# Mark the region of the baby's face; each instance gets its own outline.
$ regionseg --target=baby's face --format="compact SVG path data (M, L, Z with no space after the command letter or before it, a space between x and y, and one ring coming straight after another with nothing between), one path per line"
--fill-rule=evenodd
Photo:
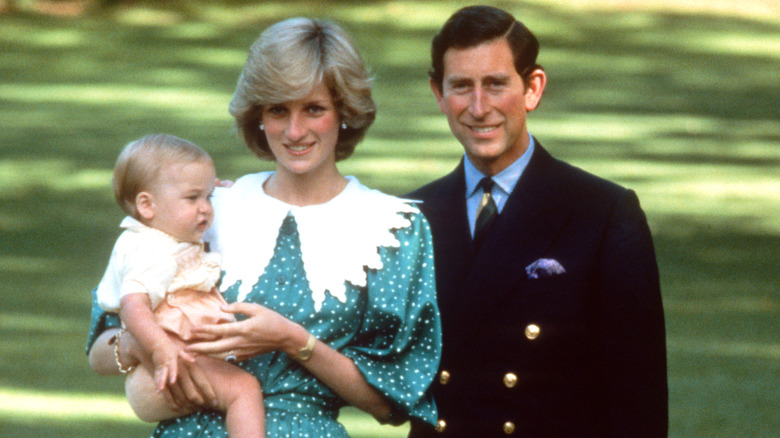
M213 221L213 211L211 201L216 176L214 166L210 160L202 160L194 162L169 164L162 168L158 180L150 191L154 201L154 216L147 225L164 232L182 241L195 242L200 240Z

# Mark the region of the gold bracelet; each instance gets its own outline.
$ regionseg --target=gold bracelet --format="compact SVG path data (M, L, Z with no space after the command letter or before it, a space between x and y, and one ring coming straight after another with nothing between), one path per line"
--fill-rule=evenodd
M120 359L119 350L119 346L121 337L125 330L124 328L120 328L115 337L114 348L114 355L115 361L118 367L118 370L123 374L127 374L132 372L137 367L134 365L127 367L125 367L122 363Z

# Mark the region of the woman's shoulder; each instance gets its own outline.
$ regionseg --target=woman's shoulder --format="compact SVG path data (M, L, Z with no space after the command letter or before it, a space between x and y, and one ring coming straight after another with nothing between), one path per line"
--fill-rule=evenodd
M410 214L415 214L420 212L416 201L391 195L379 190L370 188L362 184L354 177L348 177L349 183L344 192L343 197L345 201L353 206L365 211L376 211L384 213L397 214L401 213Z
M264 183L273 172L261 172L259 173L248 174L240 177L229 187L216 187L214 191L214 200L221 200L233 197L234 198L256 193L261 190Z

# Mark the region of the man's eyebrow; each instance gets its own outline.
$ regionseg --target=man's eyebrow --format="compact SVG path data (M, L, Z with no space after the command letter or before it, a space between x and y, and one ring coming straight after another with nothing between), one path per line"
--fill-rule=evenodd
M485 76L482 78L483 82L486 81L498 81L505 82L510 80L510 75L509 75L505 73L497 73L493 74L489 74Z
M447 78L445 82L449 84L460 83L468 83L473 82L473 79L467 76L452 76Z

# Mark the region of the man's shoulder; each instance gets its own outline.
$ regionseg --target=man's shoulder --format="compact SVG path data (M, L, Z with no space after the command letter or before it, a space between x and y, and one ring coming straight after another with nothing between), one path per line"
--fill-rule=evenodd
M461 166L459 166L454 170L446 175L428 183L402 196L402 198L408 199L419 200L424 202L433 199L439 198L445 192L452 189L453 185L456 184L457 173Z
M547 162L544 171L544 175L569 192L576 193L590 193L602 195L609 195L617 196L628 190L627 188L602 176L597 175L561 159L555 158L544 150L541 152L547 156L543 158Z

